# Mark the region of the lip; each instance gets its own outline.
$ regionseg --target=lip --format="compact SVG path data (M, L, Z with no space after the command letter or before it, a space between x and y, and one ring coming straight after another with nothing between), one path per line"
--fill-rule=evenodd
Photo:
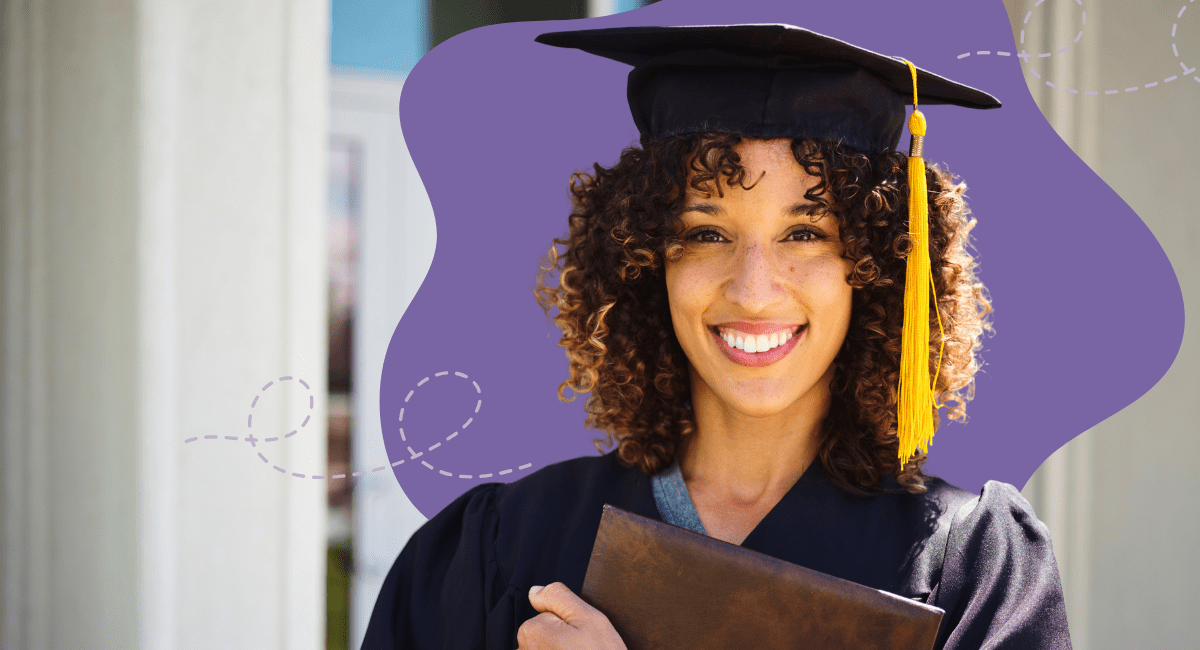
M744 333L757 335L762 334L767 334L786 329L794 331L801 325L794 323L790 323L771 321L733 321L729 322L717 324L713 327L735 329Z
M732 322L709 328L710 334L713 338L715 343L730 360L740 365L750 367L762 367L774 364L788 354L798 343L807 331L807 324L801 326L759 321L760 322ZM736 329L747 334L765 334L783 329L799 327L799 331L794 334L787 342L763 353L750 353L728 346L716 328L721 327Z

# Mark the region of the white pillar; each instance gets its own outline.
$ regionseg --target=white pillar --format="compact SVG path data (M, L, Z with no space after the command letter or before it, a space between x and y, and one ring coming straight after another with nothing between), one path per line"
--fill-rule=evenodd
M320 0L272 1L99 0L87 3L17 0L4 4L2 193L3 357L0 528L0 646L7 648L317 648L324 639L325 484L290 473L324 474L325 299L324 196L328 5ZM303 434L286 443L243 442L254 396L255 434L260 440L310 415ZM310 411L306 391L284 375L307 379L315 399ZM267 394L260 390L271 379L279 385ZM255 455L270 450L267 466Z

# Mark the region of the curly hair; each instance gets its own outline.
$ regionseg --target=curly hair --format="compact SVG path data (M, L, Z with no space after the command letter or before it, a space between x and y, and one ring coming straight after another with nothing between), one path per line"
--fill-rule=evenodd
M586 426L607 433L594 441L600 452L616 443L620 460L653 476L672 463L683 437L695 432L687 359L675 336L669 310L663 264L679 252L680 213L689 188L707 195L725 185L745 187L745 172L736 149L741 136L708 133L641 141L641 147L626 148L615 165L572 174L569 188L573 206L566 238L554 240L540 269L534 294L548 317L552 309L569 362L569 377L559 387L559 398L570 401L564 392L588 393ZM829 410L821 425L818 456L829 478L842 489L862 495L882 491L884 478L893 474L903 490L917 494L925 492L924 452L900 463L896 430L905 258L912 244L908 236L907 155L891 150L872 157L832 140L794 139L790 147L802 170L820 180L805 195L839 220L843 257L854 263L846 281L854 288L849 332L835 359ZM950 172L930 165L927 174L933 277L945 338L939 336L935 313L931 310L931 375L942 343L945 347L934 392L939 406L947 406L950 419L965 420L967 400L972 399L982 333L990 330L990 299L976 275L976 263L969 251L969 234L975 224L964 202L965 183L954 183Z

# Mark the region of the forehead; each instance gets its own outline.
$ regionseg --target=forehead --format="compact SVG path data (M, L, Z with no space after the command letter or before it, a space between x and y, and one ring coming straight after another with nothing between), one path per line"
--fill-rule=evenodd
M711 201L775 200L794 202L802 199L805 193L821 179L807 173L796 160L790 138L766 139L745 139L733 148L745 173L741 185L751 189L746 190L736 184L731 187L726 183L727 176L721 175L721 193L712 192L707 195L688 184L687 191L687 203ZM712 182L701 185L706 190L712 190Z
M768 140L754 139L744 140L734 147L742 158L744 164L752 162L764 165L785 165L790 162L798 168L791 147L791 139L778 138Z

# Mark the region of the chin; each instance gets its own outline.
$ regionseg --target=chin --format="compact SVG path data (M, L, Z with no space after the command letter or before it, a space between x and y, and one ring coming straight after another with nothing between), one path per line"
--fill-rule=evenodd
M806 391L790 390L777 386L761 386L753 387L742 385L721 387L714 391L720 401L737 412L749 417L773 417L795 406Z

